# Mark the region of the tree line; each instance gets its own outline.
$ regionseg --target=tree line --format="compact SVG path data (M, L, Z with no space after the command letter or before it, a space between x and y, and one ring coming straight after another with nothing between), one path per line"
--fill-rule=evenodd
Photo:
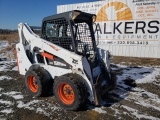
M0 34L3 35L9 34L18 33L18 30L14 30L6 29L0 29ZM34 30L32 31L39 35L41 34L41 30L40 29L38 30L39 29L35 30L37 29Z
M19 30L14 30L4 29L0 29L0 34L11 34L19 32L17 31Z

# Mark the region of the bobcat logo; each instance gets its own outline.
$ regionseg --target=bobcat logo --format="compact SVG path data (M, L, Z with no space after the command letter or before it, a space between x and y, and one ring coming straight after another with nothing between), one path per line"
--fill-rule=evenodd
M99 11L97 15L96 23L97 22L111 21L114 20L132 20L132 14L130 8L125 4L121 2L111 2L107 4L102 7Z

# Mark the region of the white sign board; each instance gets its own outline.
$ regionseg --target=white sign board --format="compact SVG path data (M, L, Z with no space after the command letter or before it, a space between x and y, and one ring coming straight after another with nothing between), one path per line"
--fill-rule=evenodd
M111 51L116 55L125 56L146 57L151 57L160 58L160 0L105 0L107 1L92 2L88 3L84 3L65 5L61 5L57 7L57 11L58 13L73 10L79 10L97 15L96 24L94 28L95 31L98 32L98 36L100 41L100 46L104 46L105 45L104 49L111 49L109 45L112 45L112 49ZM119 49L126 50L131 49L127 47L124 49L125 46L131 46L132 50L132 55L129 53L125 53L125 54L121 52L120 54L116 52L117 48L115 46L121 46ZM143 53L138 54L133 52L133 51L138 52L146 51L147 49L147 52L151 52L152 51L151 55L148 53ZM115 50L113 50L114 46ZM137 49L139 50L141 51L137 51Z

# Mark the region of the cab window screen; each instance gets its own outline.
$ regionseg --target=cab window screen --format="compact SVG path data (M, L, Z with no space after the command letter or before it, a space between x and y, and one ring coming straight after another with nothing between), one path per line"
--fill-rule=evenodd
M52 37L56 37L57 35L57 24L51 23L46 23L46 29L45 33L46 31L46 36L47 38Z
M63 18L61 19L57 19L50 21L46 22L44 26L45 26L44 30L45 34L44 32L45 36L45 39L51 42L64 48L69 50L73 51L73 48L71 35L70 26L68 22L64 19Z

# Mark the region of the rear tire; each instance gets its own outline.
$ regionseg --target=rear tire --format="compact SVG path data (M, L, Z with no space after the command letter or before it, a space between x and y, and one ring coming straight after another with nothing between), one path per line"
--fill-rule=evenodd
M62 107L68 110L76 110L81 107L81 106L87 98L87 90L85 84L83 82L83 78L80 76L76 74L68 74L61 76L56 79L54 83L54 89L53 87L55 98L61 107Z
M25 77L25 84L29 93L34 96L37 97L42 96L46 96L49 92L49 87L51 83L51 81L50 77L48 73L45 69L40 67L38 67L30 69L26 72Z

